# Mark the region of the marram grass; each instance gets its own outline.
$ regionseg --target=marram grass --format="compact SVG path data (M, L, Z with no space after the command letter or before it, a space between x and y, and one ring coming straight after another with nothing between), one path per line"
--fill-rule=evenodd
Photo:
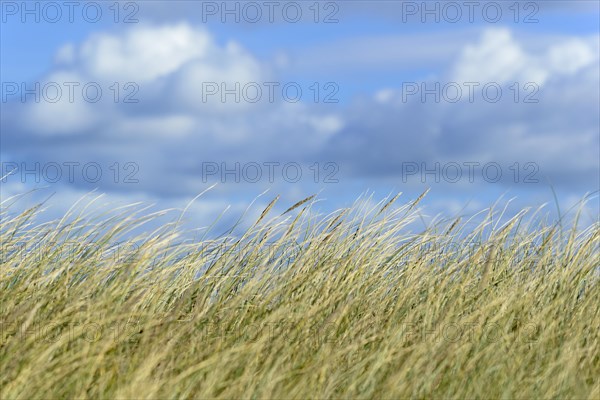
M503 220L493 209L475 228L467 220L436 223L418 233L409 233L409 227L420 220L417 202L396 206L395 199L369 207L367 201L325 217L312 214L310 201L302 202L281 216L274 215L272 204L243 236L188 242L182 240L177 223L129 240L127 246L116 246L131 230L156 217L130 206L102 216L79 209L52 223L36 223L40 207L13 214L5 201L0 214L1 255L0 286L0 398L5 399L43 399L88 398L121 399L213 398L292 399L321 398L600 399L600 323L599 224L584 229L543 223L534 211Z

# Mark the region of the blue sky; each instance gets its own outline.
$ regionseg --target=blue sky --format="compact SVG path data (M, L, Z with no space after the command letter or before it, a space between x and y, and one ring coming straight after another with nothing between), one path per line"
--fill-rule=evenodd
M257 201L256 212L276 194L282 194L282 209L313 193L321 193L323 211L350 205L361 193L372 191L376 199L401 190L408 200L430 187L426 205L429 216L467 214L490 205L500 197L515 198L510 211L554 201L553 188L563 211L600 186L599 13L597 1L479 2L471 23L464 13L458 23L450 23L442 12L439 23L417 9L423 2L379 1L319 2L318 24L313 21L316 2L297 2L305 17L297 23L288 22L276 11L273 24L264 17L259 23L220 21L221 11L203 17L203 10L223 2L175 1L120 2L118 23L113 22L115 2L99 2L103 14L97 23L88 22L75 10L73 24L64 16L57 24L44 21L44 2L28 2L29 7L40 7L40 23L31 14L21 21L21 2L2 2L1 55L2 107L0 153L3 173L17 165L21 170L0 182L2 199L35 187L41 189L20 202L35 202L55 192L51 204L57 215L92 189L105 194L109 203L152 202L159 208L181 207L217 180L219 185L192 207L190 226L209 223L222 210L230 206L224 225L236 218L261 192L270 191ZM33 94L21 102L21 84L33 88L55 82L63 90L60 99L35 101ZM261 101L235 100L235 95L205 94L206 89L234 86L262 89ZM289 101L278 88L268 102L265 82L302 89L298 102ZM84 99L79 88L91 82L104 91L98 103ZM96 182L78 169L91 163L104 174ZM503 16L493 23L479 9L493 9L500 3ZM597 197L584 210L587 221L598 220ZM78 84L73 101L68 101L64 81ZM491 102L481 88L503 91L497 102ZM281 170L286 165L303 173L297 180ZM240 164L238 174L220 175L223 166L233 168ZM277 163L273 183L266 177L270 163ZM124 17L132 11L138 23L123 23ZM325 24L323 20L332 11L338 22ZM465 82L476 84L471 102ZM262 177L256 181L250 176L258 164ZM67 180L68 164L74 166L75 178ZM427 6L445 8L448 2L429 2ZM60 165L61 178L53 179L54 166ZM429 88L441 96L431 93L423 98L421 90ZM466 14L465 2L454 2ZM263 2L255 2L264 13L267 9ZM123 103L128 93L135 103ZM22 174L23 166L37 172ZM539 22L524 23L528 15ZM65 3L56 2L65 13Z

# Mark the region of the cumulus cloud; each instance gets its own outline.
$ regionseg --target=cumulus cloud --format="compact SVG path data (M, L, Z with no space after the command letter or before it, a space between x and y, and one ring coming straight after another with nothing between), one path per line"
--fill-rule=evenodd
M513 82L533 82L543 86L549 79L559 76L571 76L592 65L598 65L598 46L596 38L583 39L579 38L571 38L563 39L558 43L551 45L539 54L532 54L524 50L522 46L515 40L510 30L503 28L486 30L479 43L466 46L454 68L452 79L458 82L496 82L502 84Z
M26 159L44 162L92 161L110 165L114 162L135 162L139 167L140 184L134 188L161 196L186 195L200 191L207 183L201 179L203 161L284 161L305 162L343 127L343 118L334 113L326 112L304 102L292 103L277 98L272 102L253 104L247 101L233 102L231 96L224 102L219 95L207 99L203 94L206 82L225 86L228 90L238 85L277 81L270 68L233 41L220 46L205 29L181 23L167 26L139 26L118 34L97 33L78 46L70 45L59 49L57 57L61 62L47 74L44 81L67 82L95 82L105 91L101 101L91 103L80 98L70 101L66 95L56 102L13 102L6 105L10 111L2 117L3 130L12 132L3 142L3 153L17 159ZM139 103L113 102L113 79L121 85L131 81L139 88ZM102 181L98 184L105 190L133 190L131 186L121 186ZM58 139L77 136L75 140Z
M211 51L215 51L212 39L206 31L194 29L183 23L178 25L158 27L141 27L130 30L125 35L101 34L95 34L82 45L79 51L79 58L83 63L85 70L93 77L109 80L124 81L130 80L140 83L150 82L174 72L181 68L185 63L195 59L201 59L208 56Z
M419 95L405 102L397 75L371 94L334 107L309 101L261 103L222 101L217 95L204 102L203 91L207 82L224 83L229 89L237 83L276 81L281 79L278 66L269 64L235 42L219 44L206 29L183 24L135 27L120 33L96 33L79 45L69 44L57 51L56 65L45 78L57 81L99 81L108 93L99 103L61 101L54 103L10 103L2 117L3 141L2 155L14 160L102 162L104 166L131 161L139 165L139 184L130 186L101 181L98 186L104 191L136 193L164 199L186 199L202 191L208 184L201 176L203 162L295 161L308 166L317 161L339 163L340 190L364 179L418 191L425 186L422 182L404 182L401 178L403 162L470 162L499 162L506 168L516 162L535 162L540 166L539 178L548 177L552 183L571 191L588 190L598 179L598 47L592 39L585 37L563 37L532 50L526 40L517 39L512 31L501 29L483 30L476 39L464 32L453 34L453 50L441 50L441 33L391 37L382 45L374 36L355 41L360 49L370 49L361 67L371 70L371 75L379 74L378 66L386 60L401 63L406 56L399 44L418 43L411 66L432 62L441 68L435 79L462 81L494 81L507 85L512 81L535 81L540 83L539 104L516 104L508 94L498 103L460 101L456 103L421 102ZM290 56L285 64L297 71L326 66L343 68L362 56L349 50L342 60L331 56L318 59L334 46L323 46L296 57ZM114 81L139 84L139 103L114 102L107 87ZM258 185L226 185L215 194L215 205L239 192L256 194L273 184L263 179ZM299 185L274 185L292 200L320 185L309 185L306 177ZM497 185L503 189L511 185L508 176ZM79 191L92 188L83 184Z
M470 102L466 86L458 103L448 102L442 93L437 103L433 95L422 98L422 86L418 86L419 92L413 96L406 96L405 87L387 87L375 92L371 99L357 103L347 112L344 130L331 139L324 153L335 154L334 158L342 160L356 175L398 177L406 162L425 162L430 169L436 163L461 162L498 163L508 166L516 162L523 164L533 161L539 168L537 176L541 186L551 184L560 186L594 189L598 178L599 165L598 99L599 74L598 43L592 38L584 37L578 38L566 37L547 42L536 52L529 50L532 46L525 41L519 41L508 29L487 29L476 39L467 41L446 73L422 82L428 89L451 82L475 82L480 84L474 102ZM481 87L487 83L498 83L504 94L496 104L482 98ZM528 82L535 82L529 92L536 103L524 103L524 85ZM515 101L514 82L520 86L519 100ZM504 183L510 184L514 177L505 173ZM353 158L360 153L360 164Z
M81 99L75 101L76 88L82 94L82 86L81 82L85 82L77 72L67 71L57 71L50 74L44 82L39 84L40 87L46 87L46 89L41 89L46 99L56 99L56 101L44 101L28 103L22 115L24 128L33 133L46 136L66 136L77 135L97 125L100 120L100 116L97 112L97 108L92 104ZM71 102L69 91L73 94Z

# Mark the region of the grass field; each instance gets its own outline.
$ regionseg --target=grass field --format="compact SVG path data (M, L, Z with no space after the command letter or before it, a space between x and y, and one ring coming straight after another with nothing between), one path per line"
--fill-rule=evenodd
M130 240L131 246L113 246L145 222L158 216L134 207L121 208L103 216L80 207L58 222L36 223L41 206L16 214L5 201L1 210L0 231L2 247L0 279L0 395L1 399L132 398L433 398L600 399L600 224L584 228L547 223L535 210L502 219L502 209L486 211L476 226L463 220L434 223L420 232L410 233L408 227L419 220L419 198L403 205L395 197L371 207L367 201L324 217L313 213L310 199L281 215L274 214L274 201L243 236L205 240L195 243L183 242L178 222Z

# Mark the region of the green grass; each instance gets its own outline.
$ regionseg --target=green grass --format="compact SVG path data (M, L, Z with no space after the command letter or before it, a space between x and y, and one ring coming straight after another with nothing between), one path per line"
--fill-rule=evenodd
M41 207L14 214L6 201L1 211L0 230L2 248L0 278L0 395L1 399L116 398L436 398L512 398L527 399L600 398L600 286L599 261L600 227L597 223L585 229L547 223L535 212L524 212L509 220L491 209L477 226L461 220L434 223L419 233L409 233L409 227L420 221L418 201L399 206L393 200L370 207L365 202L325 217L313 214L310 200L281 215L274 215L272 203L250 229L232 242L221 238L194 243L182 242L177 222L131 240L136 246L122 246L116 257L113 244L126 238L129 231L158 216L130 206L104 215L75 209L58 222L36 223Z

